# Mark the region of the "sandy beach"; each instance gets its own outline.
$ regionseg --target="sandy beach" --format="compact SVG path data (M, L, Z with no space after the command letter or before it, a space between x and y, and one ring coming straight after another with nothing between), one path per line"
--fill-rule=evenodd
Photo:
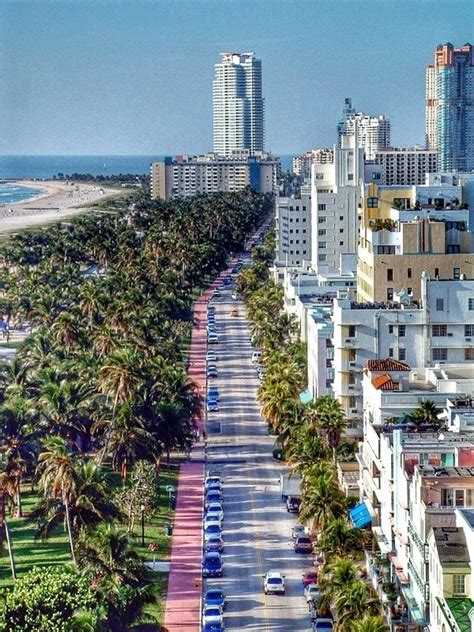
M83 212L87 206L107 197L123 194L125 189L117 189L105 188L95 185L72 182L44 181L32 181L23 180L13 182L18 185L44 189L44 194L16 203L11 203L0 205L0 234L20 230L28 227L62 219Z

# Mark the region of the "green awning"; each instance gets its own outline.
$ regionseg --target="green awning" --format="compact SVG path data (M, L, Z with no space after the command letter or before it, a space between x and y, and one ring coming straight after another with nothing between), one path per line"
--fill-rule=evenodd
M309 390L310 389L305 390L299 394L300 402L301 400L302 404L306 404L310 403L313 399L313 398Z

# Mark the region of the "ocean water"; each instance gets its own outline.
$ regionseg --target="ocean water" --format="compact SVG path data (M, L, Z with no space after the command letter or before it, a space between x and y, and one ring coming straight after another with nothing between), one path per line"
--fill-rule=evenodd
M0 183L0 206L16 203L45 193L45 190L40 188L21 186L16 184Z
M0 180L17 179L51 179L59 173L70 175L74 173L108 176L122 174L144 175L149 173L151 163L162 158L162 155L117 155L57 156L30 156L13 155L9 156L0 156ZM282 155L281 159L283 172L291 168L292 155Z

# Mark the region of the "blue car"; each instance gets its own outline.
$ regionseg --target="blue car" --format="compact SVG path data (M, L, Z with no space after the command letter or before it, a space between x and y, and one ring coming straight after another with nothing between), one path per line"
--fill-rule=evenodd
M226 602L224 593L221 589L216 587L217 588L212 588L207 591L204 597L204 606L208 606L212 605L215 606L219 606L223 611L225 607L225 602Z
M203 632L225 632L225 628L221 624L211 623L206 623L203 629Z
M207 412L214 412L219 411L219 405L218 401L214 399L210 399L207 403Z
M202 565L202 572L203 576L208 577L222 577L223 573L223 565L220 553L214 552L209 552L204 554Z
M218 388L215 386L209 386L208 391L208 399L211 400L215 400L219 401L220 398Z

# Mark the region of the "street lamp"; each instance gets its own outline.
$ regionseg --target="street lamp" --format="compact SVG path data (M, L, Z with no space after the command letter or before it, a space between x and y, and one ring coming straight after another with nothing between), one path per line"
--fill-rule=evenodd
M145 545L145 505L142 504L140 507L141 513L141 541L142 539L141 545L144 549Z

